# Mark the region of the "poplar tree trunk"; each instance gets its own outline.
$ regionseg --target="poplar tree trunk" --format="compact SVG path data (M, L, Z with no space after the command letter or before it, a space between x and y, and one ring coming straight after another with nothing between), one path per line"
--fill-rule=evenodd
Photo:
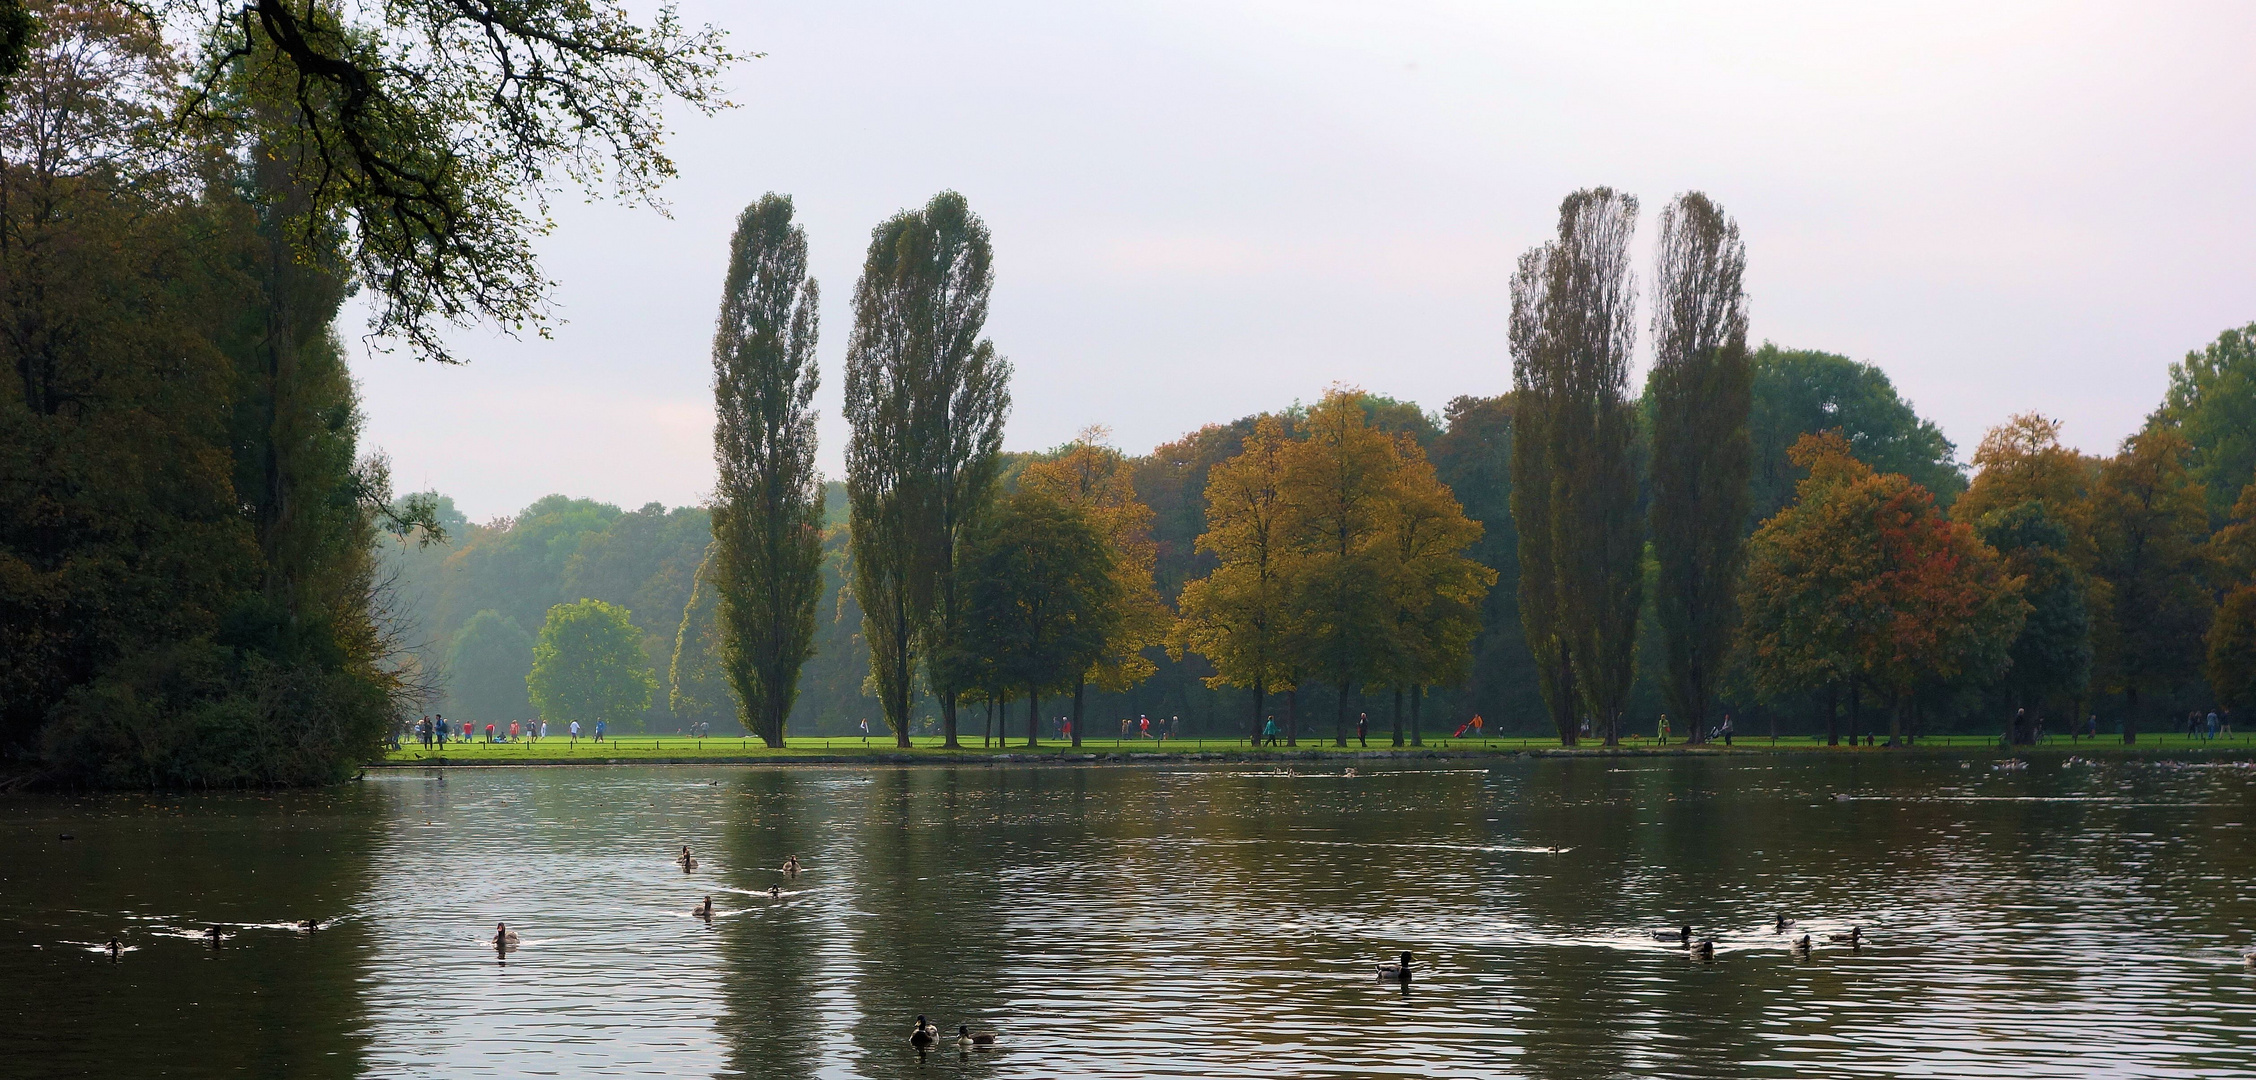
M1398 748L1404 746L1403 707L1404 693L1402 687L1398 685L1394 688L1393 703L1392 728L1392 745Z

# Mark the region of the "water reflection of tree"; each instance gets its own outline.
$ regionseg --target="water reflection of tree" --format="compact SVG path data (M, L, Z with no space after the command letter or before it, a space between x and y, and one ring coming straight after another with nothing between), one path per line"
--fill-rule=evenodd
M913 1017L923 1013L952 1034L956 1023L993 1024L1002 1010L1008 955L1000 912L1012 825L997 826L993 818L1009 813L1008 787L1041 780L1046 770L1007 771L939 769L902 769L875 774L860 824L855 894L838 900L859 910L850 947L860 967L852 990L862 1013L848 1032L864 1075L893 1075L913 1053L908 1042Z
M852 878L846 861L853 837L841 834L834 810L822 804L806 777L775 769L752 770L737 778L721 836L729 886L756 892L777 885L798 894L783 901L732 893L715 898L722 911L745 910L717 919L712 930L722 938L721 1011L717 1027L727 1041L730 1072L737 1075L784 1078L815 1075L820 1065L817 1034L824 1026L820 1005L822 913L843 903L840 887ZM808 868L797 880L789 880L777 869L795 853Z

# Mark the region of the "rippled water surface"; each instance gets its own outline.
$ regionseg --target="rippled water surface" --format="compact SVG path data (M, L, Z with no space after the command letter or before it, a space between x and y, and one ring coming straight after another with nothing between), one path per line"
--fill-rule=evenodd
M2255 770L2142 761L1993 771L1987 761L1775 759L1503 760L1491 766L1367 764L1361 776L1255 767L526 769L378 773L344 790L307 793L16 798L0 801L1 1076L1535 1076L2256 1076L2256 974L2240 956L2256 929ZM906 1037L914 1014L1000 1032L996 1048L916 1055ZM1651 930L1688 922L1717 943L1712 963L1653 940ZM1377 985L1372 963L1409 949L1420 964L1408 990ZM1771 925L1781 911L1820 941L1806 960ZM502 919L523 936L505 958L486 943ZM1824 940L1854 925L1871 935L1858 950ZM683 843L698 853L692 873L670 861ZM795 852L807 869L793 880L775 869ZM709 894L718 912L708 923L689 911ZM115 934L128 948L114 961L98 945Z

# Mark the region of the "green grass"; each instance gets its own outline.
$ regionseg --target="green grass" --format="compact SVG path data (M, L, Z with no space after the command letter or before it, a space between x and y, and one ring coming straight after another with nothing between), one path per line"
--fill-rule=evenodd
M886 758L902 753L890 737L793 737L785 749L769 750L755 738L628 735L607 738L603 743L554 737L538 742L449 744L428 751L413 743L382 757L383 764L408 764L435 759L461 764L554 763L654 760L784 760L819 757ZM958 752L944 750L937 735L913 738L910 755L937 760L1007 753L1053 755L1062 753L1139 755L1253 751L1246 739L1209 736L1156 741L1147 739L1090 739L1076 752L1067 743L1047 740L1031 750L1018 738L1005 745L982 747L974 736ZM2181 734L2143 734L2136 745L2125 747L2117 735L2103 735L2096 740L2048 736L2038 753L2109 755L2221 750L2256 751L2256 736L2242 734L2215 740L2193 739ZM1715 745L1694 752L1870 754L1892 752L1884 746L1827 747L1819 737L1739 738L1731 748ZM1557 738L1498 736L1475 739L1427 738L1423 750L1503 752L1560 750ZM1993 735L1923 736L1915 748L1922 751L2004 754ZM1368 748L1353 743L1341 749L1327 739L1303 738L1298 747L1263 748L1262 753L1343 755L1393 749L1382 739L1374 738ZM1662 747L1649 738L1625 739L1627 750L1683 752L1681 740ZM1593 740L1582 745L1585 751L1604 749Z

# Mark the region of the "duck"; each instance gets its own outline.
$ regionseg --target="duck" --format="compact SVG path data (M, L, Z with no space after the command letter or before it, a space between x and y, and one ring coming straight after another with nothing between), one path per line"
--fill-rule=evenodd
M959 1024L958 1043L966 1045L986 1046L993 1045L996 1041L996 1035L991 1032L973 1032L964 1024Z
M209 939L215 949L220 948L224 937L221 926L213 925L208 927L203 936Z
M1688 947L1690 954L1693 959L1704 962L1713 961L1715 953L1713 939L1704 939Z
M1406 951L1401 953L1398 962L1382 962L1376 965L1377 981L1384 983L1398 983L1406 985L1413 981L1413 954Z
M106 942L103 947L114 960L121 955L124 947L118 938L113 937Z
M2252 966L2256 966L2256 946L2253 946L2243 951L2242 955L2244 962Z
M796 877L800 872L801 864L797 856L794 854L787 857L781 869L788 876Z
M779 885L772 885L766 893L773 899L780 899L783 893Z
M1794 942L1791 948L1792 953L1798 957L1806 957L1810 955L1813 947L1811 935L1806 933Z
M1692 927L1688 923L1679 930L1653 930L1651 935L1655 941L1672 942L1687 945L1691 943Z
M680 854L675 861L682 866L685 871L694 870L698 865L697 861L693 856L689 847L685 844L681 850Z
M498 948L507 948L516 946L521 942L518 933L508 928L505 923L497 923L497 930L491 941Z
M295 922L295 928L310 933L319 930L321 926L319 921L314 919L304 919Z
M916 1018L910 1041L912 1045L920 1050L928 1049L935 1044L938 1038L937 1026L930 1023L924 1015L920 1014Z
M1774 926L1774 933L1783 933L1789 928L1795 925L1795 920L1787 918L1783 913L1777 915Z
M714 915L711 896L707 895L699 906L692 908L692 916L710 920Z
M1832 933L1828 935L1828 941L1836 943L1844 943L1854 947L1859 946L1864 936L1861 932L1861 928L1853 926L1851 930L1845 933Z

